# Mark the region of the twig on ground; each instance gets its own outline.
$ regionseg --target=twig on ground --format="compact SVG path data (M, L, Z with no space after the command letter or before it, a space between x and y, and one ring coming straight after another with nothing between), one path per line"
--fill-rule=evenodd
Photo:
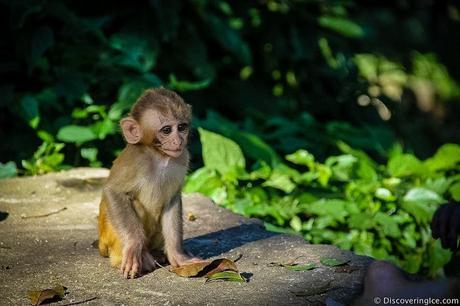
M60 209L46 214L38 215L29 216L21 215L22 220L23 219L38 218L47 217L61 212L67 209L67 207L64 207Z

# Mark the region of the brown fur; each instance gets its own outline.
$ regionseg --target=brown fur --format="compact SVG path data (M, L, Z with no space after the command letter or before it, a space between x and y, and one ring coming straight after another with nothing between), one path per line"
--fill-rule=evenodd
M133 106L131 116L122 120L123 133L130 142L114 162L104 189L100 205L99 222L99 251L102 256L108 256L113 266L120 267L125 277L133 277L144 270L151 270L156 264L150 252L156 250L164 250L171 264L177 266L191 259L182 248L182 205L180 192L189 162L189 154L186 148L188 131L179 131L179 125L184 124L184 118L191 118L190 107L176 94L165 89L147 90ZM162 135L163 124L172 128L170 133Z

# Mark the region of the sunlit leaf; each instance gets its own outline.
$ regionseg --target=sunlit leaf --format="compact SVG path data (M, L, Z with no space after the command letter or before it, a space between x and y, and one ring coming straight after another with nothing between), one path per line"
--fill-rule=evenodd
M55 288L35 291L29 291L27 292L27 296L32 304L35 305L40 305L45 302L56 299L63 299L66 293L66 289L64 286L58 285L54 287Z
M421 222L429 223L433 214L436 209L437 205L443 203L444 199L439 195L433 191L424 188L416 187L409 190L404 196L402 203L402 207L408 212L417 218Z
M287 155L286 156L285 158L289 161L296 164L308 166L311 169L313 169L315 164L315 159L313 155L307 151L305 150L297 150L297 151L291 154Z
M97 136L89 127L73 125L70 125L63 127L58 131L57 138L62 141L74 143L82 143L90 141L97 139Z
M225 258L223 258L210 261L205 260L188 264L174 268L171 268L170 271L180 276L185 277L212 277L214 274L228 271L236 272L237 274L238 270L237 267L233 261Z
M449 192L450 192L453 199L457 201L460 201L460 182L457 182L450 187Z
M414 175L424 171L423 167L422 162L412 155L408 154L404 154L402 155L398 155L389 160L388 165L388 170L391 175L395 177L402 177L410 175Z
M446 169L453 167L459 163L460 163L460 145L456 144L445 144L437 150L434 156L426 160L424 164L429 170L436 171Z
M202 151L204 164L207 168L216 170L223 174L245 168L245 160L242 152L239 146L234 141L212 132L199 128L200 139L202 144Z

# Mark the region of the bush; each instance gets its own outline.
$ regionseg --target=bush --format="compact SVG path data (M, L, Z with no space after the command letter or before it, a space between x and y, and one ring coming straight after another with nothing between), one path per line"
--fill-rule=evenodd
M437 207L448 199L460 199L460 174L460 145L450 144L443 145L432 158L422 161L411 154L404 154L398 149L393 150L387 164L379 164L362 151L354 149L342 142L337 143L342 154L328 157L323 163L316 160L312 154L303 149L285 156L285 160L273 160L271 164L259 159L249 168L239 145L235 142L218 134L199 128L203 152L204 166L189 175L184 192L201 192L211 197L218 203L240 214L265 220L267 229L271 230L298 234L314 244L322 243L333 244L357 253L391 261L409 272L419 272L433 276L450 260L451 252L443 249L438 241L432 239L429 225L433 214Z

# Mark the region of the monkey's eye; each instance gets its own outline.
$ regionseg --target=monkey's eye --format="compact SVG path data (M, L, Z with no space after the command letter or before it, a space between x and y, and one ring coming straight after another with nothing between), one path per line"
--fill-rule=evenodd
M166 126L160 129L160 130L162 133L167 135L171 133L172 131L172 130L171 126Z
M187 130L188 128L188 124L186 123L182 123L178 125L178 130L179 132L183 132Z

